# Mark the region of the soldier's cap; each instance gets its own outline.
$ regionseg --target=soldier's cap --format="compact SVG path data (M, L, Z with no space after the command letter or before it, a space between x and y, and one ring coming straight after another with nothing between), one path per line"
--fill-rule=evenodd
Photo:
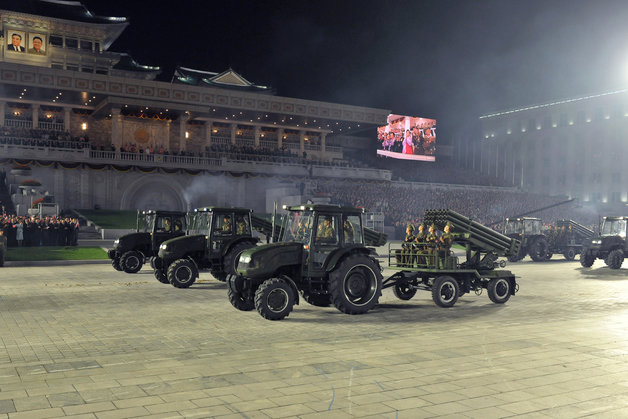
M421 222L418 227L419 228L423 227L424 229L426 226L427 225L423 222Z
M412 224L408 224L406 228L407 230L409 229L410 231L414 231L414 226Z
M433 223L432 223L429 228L434 229L436 229L436 225Z
M448 221L445 226L449 226L450 228L454 228L453 224L452 223Z

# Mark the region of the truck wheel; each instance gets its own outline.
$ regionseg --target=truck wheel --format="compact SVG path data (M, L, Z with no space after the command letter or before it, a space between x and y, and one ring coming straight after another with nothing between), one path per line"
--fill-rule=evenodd
M255 307L261 316L269 320L280 320L286 317L292 311L295 299L294 292L291 286L285 280L278 278L270 278L261 284L255 293Z
M227 275L226 280L228 287L227 296L232 306L241 311L252 311L255 307L255 303L253 299L245 296L241 290L241 286L242 285L238 286L238 275Z
M155 277L160 283L167 284L169 283L166 273L161 269L155 269L154 271L154 275Z
M573 261L575 259L575 255L576 255L575 251L573 248L569 248L564 252L563 257L564 255L565 259L569 261Z
M511 288L510 283L507 279L503 278L494 278L489 281L487 289L489 298L494 303L498 304L502 304L508 301L511 295Z
M432 297L435 304L441 307L452 307L457 301L459 293L459 286L456 280L449 276L439 276L434 281L432 288Z
M243 242L237 244L232 247L224 257L223 267L225 274L238 274L236 272L239 259L241 253L245 250L256 246L249 242Z
M542 238L538 238L538 239L534 241L530 247L529 252L530 257L536 262L545 261L548 253L548 245L546 240Z
M607 265L612 269L619 269L623 263L624 257L622 250L618 249L617 249L610 252L607 258Z
M169 267L167 273L167 277L170 284L177 288L188 288L194 283L198 276L198 271L194 263L187 259L180 259L173 262Z
M416 289L412 287L409 283L403 283L401 284L397 283L393 288L393 292L396 297L401 300L407 301L414 297L417 291Z
M120 261L120 265L124 272L129 273L137 273L142 268L144 258L143 258L142 254L136 251L128 251L121 256Z
M359 254L354 254L343 260L329 275L329 291L333 303L337 309L346 314L361 314L365 313L377 304L379 296L381 296L382 276L375 262L369 257Z
M321 307L326 307L330 306L332 302L331 295L327 294L316 294L304 291L302 295L304 300L310 304L314 306Z
M588 250L581 254L580 259L581 266L588 268L592 266L596 258L593 255L591 251Z
M112 267L117 271L121 271L123 270L121 266L120 265L120 260L119 258L116 258L112 259Z

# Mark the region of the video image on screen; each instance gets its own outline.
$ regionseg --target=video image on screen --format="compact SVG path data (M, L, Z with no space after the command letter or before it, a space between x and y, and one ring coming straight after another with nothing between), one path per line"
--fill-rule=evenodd
M436 120L417 117L406 116L391 114L387 120L388 124L377 128L378 138L378 147L377 154L386 157L409 160L435 161L436 124Z

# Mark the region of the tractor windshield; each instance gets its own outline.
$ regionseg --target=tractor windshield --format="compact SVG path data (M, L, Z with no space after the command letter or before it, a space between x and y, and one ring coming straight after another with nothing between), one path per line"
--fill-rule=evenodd
M152 214L142 214L138 215L138 232L142 232L146 233L148 232L152 232L156 216L154 213L150 213Z
M295 211L291 211L286 218L282 236L281 239L282 242L291 242L295 241L303 243L309 243L311 234L313 218L313 213L309 212Z
M619 236L625 239L626 237L626 220L622 219L605 219L602 225L601 230L601 236Z
M523 232L523 222L519 220L508 220L506 224L505 233L506 234L522 234Z
M212 212L197 212L191 219L189 234L192 235L196 235L203 234L207 235L209 232L209 228L211 224L212 216Z

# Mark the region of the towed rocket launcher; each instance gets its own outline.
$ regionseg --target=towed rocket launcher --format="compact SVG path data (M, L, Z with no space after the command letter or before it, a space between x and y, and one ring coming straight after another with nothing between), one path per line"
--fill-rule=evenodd
M594 234L593 230L590 229L572 220L563 219L557 221L556 224L559 227L563 227L563 226L567 228L571 227L572 232L580 239L587 239L591 238Z
M510 238L452 210L442 209L425 210L424 219L425 224L435 224L441 231L448 222L453 225L452 233L454 237L454 242L465 246L468 260L460 265L461 268L484 270L489 270L493 269L497 266L496 261L499 256L507 257L513 255L517 255L521 244L518 240Z
M386 245L387 239L387 234L376 231L366 227L363 227L364 233L364 241L367 246L372 246L377 247Z

